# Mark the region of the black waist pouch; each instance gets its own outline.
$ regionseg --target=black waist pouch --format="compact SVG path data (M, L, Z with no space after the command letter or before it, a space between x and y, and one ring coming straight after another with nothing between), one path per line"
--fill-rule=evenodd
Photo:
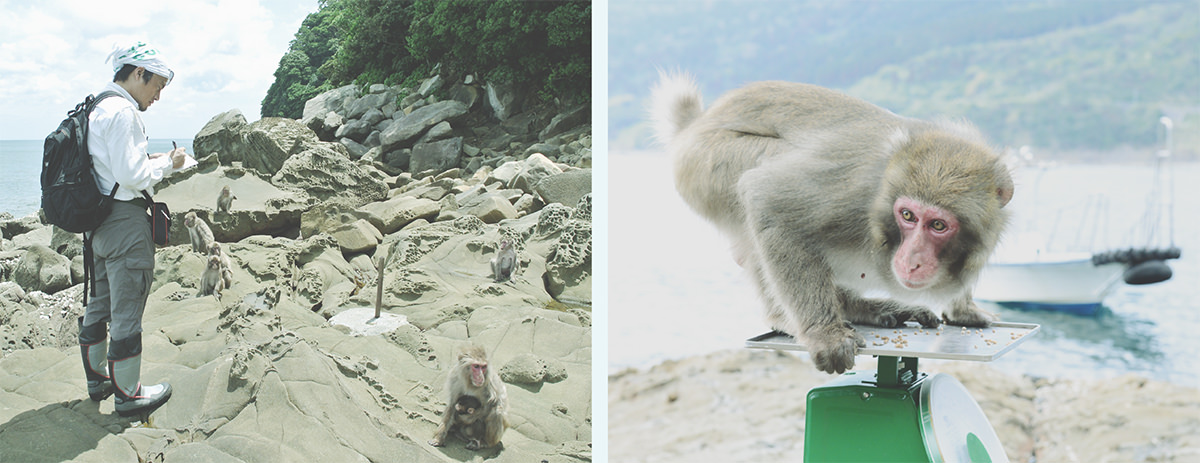
M169 240L169 232L172 220L167 204L159 202L154 202L153 199L147 192L143 191L143 194L146 198L150 214L150 222L153 240L157 246L166 246Z

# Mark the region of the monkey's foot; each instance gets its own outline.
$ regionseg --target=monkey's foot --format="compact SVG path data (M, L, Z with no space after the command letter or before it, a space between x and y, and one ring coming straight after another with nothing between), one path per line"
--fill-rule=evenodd
M443 447L445 443L440 440L436 439L432 439L428 441L428 444L435 447Z
M477 439L471 439L465 446L466 449L471 450L478 450L481 448L481 444L479 440Z
M866 347L865 339L850 327L839 324L834 326L816 327L811 329L806 337L809 339L809 350L818 369L825 372L841 374L854 367L855 357L860 347Z

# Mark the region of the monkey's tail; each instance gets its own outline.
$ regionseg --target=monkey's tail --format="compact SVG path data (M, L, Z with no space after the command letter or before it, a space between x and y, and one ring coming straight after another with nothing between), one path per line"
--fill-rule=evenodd
M658 84L652 89L650 107L650 118L653 125L655 140L665 146L681 131L702 114L703 110L703 103L700 91L694 80L690 75L678 71L669 73L660 69L659 74L660 78Z

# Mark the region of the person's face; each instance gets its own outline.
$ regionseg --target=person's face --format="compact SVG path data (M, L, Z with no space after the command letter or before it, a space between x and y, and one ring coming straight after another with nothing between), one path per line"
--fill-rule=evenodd
M160 98L160 93L167 83L167 79L165 77L152 73L139 66L130 76L126 83L125 88L130 94L139 103L139 110L146 111L148 107ZM150 82L145 82L143 76L148 73L151 77Z

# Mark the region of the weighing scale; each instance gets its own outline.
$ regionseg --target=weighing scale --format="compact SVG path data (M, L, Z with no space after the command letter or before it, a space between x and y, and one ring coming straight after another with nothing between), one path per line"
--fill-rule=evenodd
M829 383L811 390L807 397L804 455L805 462L862 461L880 462L893 461L943 463L948 462L1009 462L1004 449L982 410L959 381L948 375L918 373L918 358L982 361L991 361L1006 353L1040 329L1036 324L996 323L986 328L967 328L949 325L930 330L911 322L900 328L886 328L863 325L853 325L868 344L858 352L879 357L877 371L849 371ZM746 340L747 348L808 351L791 336L779 332L771 332Z

